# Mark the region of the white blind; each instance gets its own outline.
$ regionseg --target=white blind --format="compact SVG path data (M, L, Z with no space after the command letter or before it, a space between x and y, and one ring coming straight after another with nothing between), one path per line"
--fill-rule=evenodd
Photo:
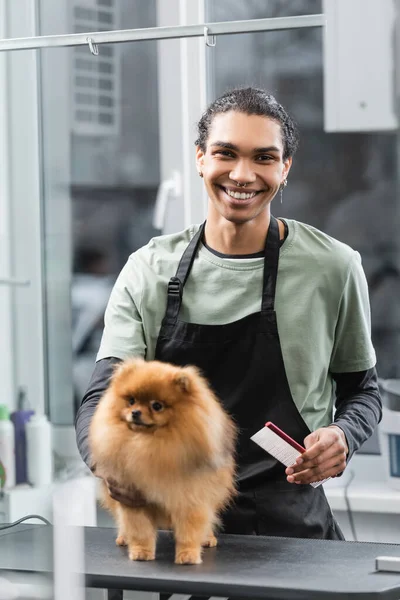
M81 46L73 48L72 70L72 80L73 100L72 104L73 116L72 120L74 132L80 135L117 135L120 119L120 57L119 48L115 45L108 44L99 47L99 55L95 56L91 54L89 46ZM73 0L71 4L73 33L118 30L117 0Z

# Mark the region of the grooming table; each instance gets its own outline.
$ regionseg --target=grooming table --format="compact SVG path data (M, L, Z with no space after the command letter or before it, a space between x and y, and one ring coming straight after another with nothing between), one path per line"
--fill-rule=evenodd
M86 587L107 589L109 598L122 598L122 590L130 590L236 598L295 599L304 600L375 599L400 600L400 572L376 571L375 561L378 556L400 557L400 545L390 544L250 536L220 535L218 548L204 549L203 565L179 566L174 564L174 545L171 532L160 532L157 549L157 560L149 562L133 562L128 559L126 549L115 546L115 530L110 528L84 527L85 557L84 572ZM49 526L22 524L0 532L0 569L7 571L19 571L39 573L52 573L53 528Z

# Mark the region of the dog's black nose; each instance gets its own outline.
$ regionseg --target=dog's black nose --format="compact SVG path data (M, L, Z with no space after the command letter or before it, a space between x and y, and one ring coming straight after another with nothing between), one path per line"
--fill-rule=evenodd
M141 410L137 409L132 411L132 417L134 422L142 420L141 419L141 414L142 414Z

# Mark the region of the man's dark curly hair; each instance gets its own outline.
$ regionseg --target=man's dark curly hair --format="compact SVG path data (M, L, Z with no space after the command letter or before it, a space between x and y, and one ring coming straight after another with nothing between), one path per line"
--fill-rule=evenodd
M250 115L258 115L267 117L274 120L280 124L284 149L283 154L283 160L293 156L297 149L299 141L299 135L297 127L295 123L282 106L275 98L264 90L251 87L239 88L228 91L211 103L203 114L197 125L198 129L198 136L194 144L200 147L203 152L205 152L210 129L212 123L215 115L231 111L241 112Z

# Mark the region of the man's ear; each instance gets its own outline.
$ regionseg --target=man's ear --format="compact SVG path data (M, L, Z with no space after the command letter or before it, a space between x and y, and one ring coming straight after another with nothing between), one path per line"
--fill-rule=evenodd
M196 166L199 173L202 173L204 165L204 153L200 146L197 146L196 149Z
M292 165L292 157L288 157L284 162L284 172L283 170L284 179L287 179L290 169Z

